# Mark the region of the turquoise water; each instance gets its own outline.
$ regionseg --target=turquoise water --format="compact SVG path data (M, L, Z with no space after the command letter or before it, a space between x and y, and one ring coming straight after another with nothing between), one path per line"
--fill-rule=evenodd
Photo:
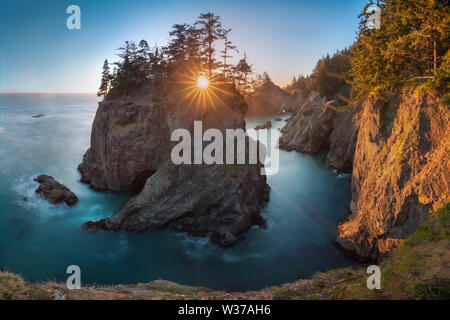
M145 282L157 279L171 280L182 284L241 290L256 289L309 276L315 272L353 264L336 250L330 241L336 236L336 225L344 216L350 197L348 176L338 176L326 168L323 155L311 156L290 152L280 151L280 172L267 178L271 188L271 199L262 212L267 221L267 229L253 228L233 248L221 249L204 239L195 239L166 230L144 234L110 233L92 233L83 231L80 226L84 222L112 215L123 207L131 195L94 192L78 181L80 177L76 169L90 143L91 125L96 111L98 98L94 95L82 94L2 94L0 101L0 267L22 274L29 281L53 280L66 281L66 266L74 264L81 266L83 283L115 284ZM74 208L63 205L52 206L33 192L38 187L33 178L42 173L50 174L69 187L81 200ZM248 119L248 127L253 127L269 118ZM276 127L281 127L285 122L274 122ZM43 113L47 117L31 118Z

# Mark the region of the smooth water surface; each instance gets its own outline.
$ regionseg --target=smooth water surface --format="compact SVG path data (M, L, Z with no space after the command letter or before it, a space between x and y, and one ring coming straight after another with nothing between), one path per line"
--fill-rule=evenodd
M76 169L89 145L91 126L97 107L98 97L88 94L1 94L0 99L0 267L21 274L29 281L53 279L65 282L67 266L73 264L81 266L83 283L112 284L146 282L157 279L171 280L183 284L241 290L256 289L309 276L315 272L352 264L330 242L337 234L336 225L344 216L350 197L348 176L337 175L325 167L324 156L310 156L292 152L280 151L280 172L267 178L271 188L270 201L263 210L263 215L267 220L267 229L253 228L232 248L221 249L205 240L192 238L166 230L142 234L112 233L94 233L83 231L80 226L83 222L109 216L121 209L131 195L94 192L79 181L80 176ZM81 200L73 209L62 205L53 206L33 192L39 185L32 179L42 173L49 174L72 190ZM249 118L246 125L251 128L271 118ZM276 131L284 125L285 115L282 122L273 122ZM46 117L31 118L40 113Z

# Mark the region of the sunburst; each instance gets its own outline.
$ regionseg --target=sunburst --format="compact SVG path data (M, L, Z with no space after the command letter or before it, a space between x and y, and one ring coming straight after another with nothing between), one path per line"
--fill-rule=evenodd
M225 108L229 112L235 112L221 99L225 96L232 96L236 94L226 85L227 81L224 80L222 75L209 75L198 67L190 67L185 64L183 73L178 74L177 78L181 80L172 83L178 87L182 88L172 93L177 99L176 105L185 107L184 117L205 115L212 111L219 115L219 109Z
M207 78L204 76L199 76L197 79L197 87L202 88L200 89L205 89L209 86L209 82L208 78Z

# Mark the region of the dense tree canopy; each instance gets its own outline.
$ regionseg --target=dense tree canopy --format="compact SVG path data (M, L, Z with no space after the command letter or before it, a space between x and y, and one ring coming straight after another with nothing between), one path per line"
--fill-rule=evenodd
M230 37L231 29L225 29L222 25L220 17L212 13L200 14L197 22L191 25L185 23L173 25L172 29L169 33L170 39L166 47L150 47L146 40L141 40L138 45L131 41L126 41L124 45L120 47L118 55L121 59L114 63L115 68L112 74L109 73L109 65L105 62L102 77L102 82L98 94L103 96L110 90L117 92L125 92L131 88L140 86L144 84L156 85L165 82L169 82L174 78L185 76L205 76L234 84L237 90L243 95L249 94L253 82L252 73L252 68L245 55L235 66L229 62L233 58L232 53L238 51L237 47L231 42ZM215 49L218 43L223 50Z
M360 26L357 40L351 49L351 63L352 95L355 99L385 90L391 90L401 85L417 81L428 81L435 88L448 88L449 70L449 56L448 52L450 28L450 16L448 0L388 0L380 1L381 13L381 29L370 29L367 25L369 15L364 11L360 16Z
M322 96L328 99L336 99L345 87L348 87L346 76L350 69L349 51L347 49L337 52L331 56L327 55L318 61L311 75L307 76L300 75L299 78L295 77L287 88L289 90L293 90L297 89L302 90L305 94L314 91L319 92Z

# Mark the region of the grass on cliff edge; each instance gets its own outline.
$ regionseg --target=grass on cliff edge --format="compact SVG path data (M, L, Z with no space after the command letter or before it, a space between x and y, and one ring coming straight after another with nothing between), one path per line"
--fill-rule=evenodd
M298 299L317 300L340 299L450 299L450 204L435 212L432 219L423 225L412 235L380 266L382 271L381 290L368 290L366 284L367 279L366 268L362 267L336 269L314 275L311 279L301 280L279 286L272 287L257 291L241 292L217 291L205 288L184 286L167 281L158 280L146 284L92 287L84 287L80 290L68 291L64 284L54 282L38 283L28 283L19 276L8 272L0 272L0 299L27 299L40 300L63 299L99 299L103 300L114 299L223 299L227 300L244 299L260 299L267 300L274 299L289 300Z

